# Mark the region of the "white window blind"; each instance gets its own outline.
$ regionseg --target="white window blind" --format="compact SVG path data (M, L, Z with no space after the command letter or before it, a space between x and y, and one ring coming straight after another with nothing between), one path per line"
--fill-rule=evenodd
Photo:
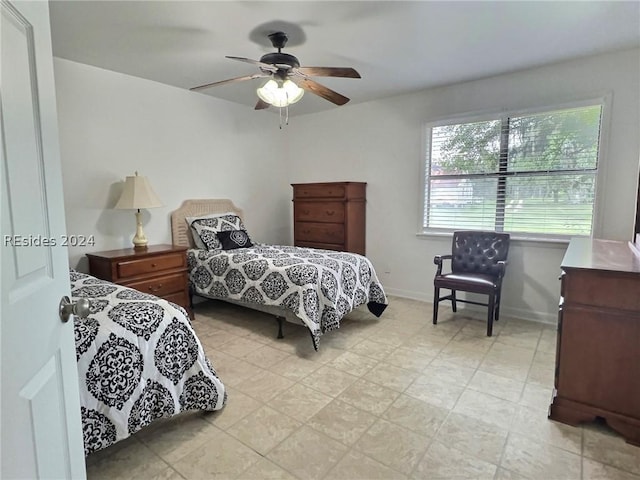
M593 223L602 105L559 110L523 116L508 116L481 121L434 126L428 128L423 227L424 231L467 229L483 229L525 234L532 237L590 235Z

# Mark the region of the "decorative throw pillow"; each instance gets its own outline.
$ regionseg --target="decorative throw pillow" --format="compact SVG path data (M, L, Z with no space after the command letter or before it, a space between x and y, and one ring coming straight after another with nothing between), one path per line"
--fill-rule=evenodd
M246 230L242 221L236 214L229 213L213 217L207 217L199 218L191 222L191 228L195 230L194 243L196 235L200 239L202 243L207 250L217 250L223 248L216 234L224 231L243 230L246 235Z
M245 230L231 230L227 231L218 232L217 236L222 246L222 250L228 250L240 248L245 248L254 246Z

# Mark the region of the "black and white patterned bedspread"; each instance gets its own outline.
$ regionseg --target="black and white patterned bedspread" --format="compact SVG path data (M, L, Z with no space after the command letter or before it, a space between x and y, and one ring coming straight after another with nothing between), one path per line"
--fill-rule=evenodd
M366 303L373 315L380 316L386 307L387 298L370 261L364 256L352 253L288 246L258 245L248 248L209 251L194 249L188 250L190 281L195 293L208 298L225 299L282 307L294 313L311 332L316 350L320 334L339 328L341 318L357 307Z
M187 410L219 410L226 404L226 391L204 351L183 308L165 300L71 270L70 274L72 299L89 298L91 303L89 316L84 319L74 317L74 327L80 391L84 444L86 454L106 447L129 436L159 418L172 416Z

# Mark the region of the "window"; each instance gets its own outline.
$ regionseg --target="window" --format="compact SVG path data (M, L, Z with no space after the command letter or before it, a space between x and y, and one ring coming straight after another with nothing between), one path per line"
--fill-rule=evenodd
M468 229L487 229L533 237L560 237L591 234L593 224L602 104L552 111L528 115L496 117L472 122L432 125L427 130L423 231Z

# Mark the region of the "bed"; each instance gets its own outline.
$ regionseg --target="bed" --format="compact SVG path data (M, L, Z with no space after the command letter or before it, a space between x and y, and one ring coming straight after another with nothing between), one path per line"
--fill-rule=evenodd
M73 299L86 298L90 300L90 314L85 318L74 317L74 327L81 402L81 409L85 454L97 451L124 439L159 418L170 417L189 410L219 410L226 404L227 394L192 327L184 308L163 299L70 270L71 294Z
M171 216L173 244L189 247L188 254L190 288L193 294L207 298L227 301L275 315L280 325L278 337L282 338L282 319L306 326L310 332L314 347L317 351L321 335L338 328L343 317L356 308L366 304L370 312L378 317L384 312L388 302L382 286L370 261L364 256L352 253L298 247L253 243L248 234L248 247L238 246L230 250L215 247L208 249L202 245L203 229L196 232L191 226L196 218L201 220L199 227L232 234L246 230L243 221L243 211L227 199L186 200ZM198 233L200 237L199 246L194 239Z

